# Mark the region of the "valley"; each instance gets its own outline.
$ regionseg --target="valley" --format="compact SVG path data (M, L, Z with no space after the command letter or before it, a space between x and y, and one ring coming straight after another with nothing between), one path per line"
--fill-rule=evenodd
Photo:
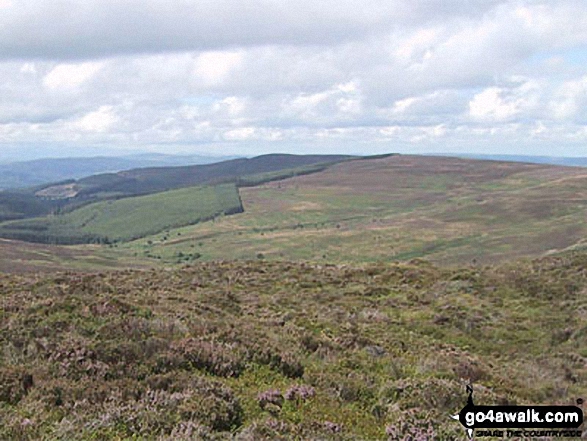
M339 160L242 175L231 174L229 181L208 177L204 184L106 199L77 204L73 195L57 213L0 223L0 233L38 234L34 242L0 238L0 345L5 356L0 364L0 439L272 440L277 439L461 439L463 427L449 418L466 403L465 384L474 384L476 402L491 404L570 404L587 393L587 358L585 308L587 249L587 170L548 165L385 154L377 157ZM69 246L50 243L80 237ZM111 177L90 178L95 186Z

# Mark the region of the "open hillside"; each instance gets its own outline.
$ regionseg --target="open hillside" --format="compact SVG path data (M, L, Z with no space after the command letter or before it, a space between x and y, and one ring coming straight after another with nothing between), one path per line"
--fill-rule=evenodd
M316 173L339 161L351 158L344 156L312 155L267 155L249 159L232 160L210 165L131 170L115 174L97 175L77 181L70 181L39 188L0 193L0 222L0 237L38 243L53 244L110 243L114 241L127 241L158 233L166 230L212 219L221 214L227 215L242 212L242 207L237 187L246 187L294 176Z
M537 156L515 155L501 154L503 155L491 154L466 154L462 155L452 154L447 154L447 156L453 156L477 159L503 161L508 161L544 164L568 166L587 167L587 157L570 157L548 156Z
M196 251L205 259L286 259L334 262L358 262L408 260L415 257L424 257L440 264L493 262L506 259L560 251L587 239L587 170L582 168L436 157L399 156L377 159L343 162L318 173L239 189L245 213L172 231L164 237L160 234L122 247L138 255L155 255L172 264L180 254Z
M100 174L77 180L70 180L29 188L0 192L0 221L30 218L45 214L72 210L94 202L151 194L177 189L205 185L216 185L226 183L233 183L237 185L252 185L285 177L311 173L325 169L329 165L352 158L344 155L297 155L273 154L249 158L234 159L213 164L196 165L180 167L162 167L134 169L113 173Z
M92 271L111 270L125 268L148 268L153 266L153 260L148 258L138 258L132 255L128 255L123 252L106 247L96 245L76 246L60 246L30 243L12 240L0 239L0 273L51 273L66 270Z
M65 440L126 439L168 440L217 439L264 440L286 439L391 440L421 439L452 440L464 437L461 426L447 417L461 409L466 402L465 383L473 381L477 404L573 404L578 397L587 397L587 323L585 317L587 285L587 253L567 253L561 256L480 268L439 268L419 260L401 264L333 265L278 262L202 263L182 269L110 272L91 275L75 272L45 276L0 276L0 348L0 438L16 440Z
M404 261L421 256L440 265L492 263L519 257L533 257L587 246L587 170L581 168L437 157L390 156L347 161L329 166L319 165L240 177L238 184L220 184L225 191L212 190L217 186L199 187L157 193L152 195L97 202L60 215L0 223L0 233L9 238L27 238L52 243L99 241L117 242L106 247L66 248L40 246L35 260L22 267L23 271L50 268L83 268L100 270L113 264L123 268L128 261L143 266L171 266L197 260L262 259L344 263ZM12 261L18 253L19 242L9 242L10 253L0 253L0 267L15 268ZM22 244L24 254L35 248L33 244ZM80 256L93 256L92 259L73 257L72 249ZM145 238L130 242L126 241L141 236Z

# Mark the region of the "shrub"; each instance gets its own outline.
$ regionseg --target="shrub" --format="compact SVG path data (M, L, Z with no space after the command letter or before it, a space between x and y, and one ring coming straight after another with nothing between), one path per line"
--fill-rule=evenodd
M229 431L237 428L242 424L243 412L240 402L231 389L218 382L211 381L203 378L196 378L189 387L193 391L193 395L179 406L180 415L187 420L193 420L210 427L214 430L219 431Z
M280 408L282 407L284 401L284 397L279 390L275 389L270 389L258 394L257 399L259 405L261 409L265 409L268 405L272 405L276 406Z
M28 377L23 368L12 366L0 367L0 402L11 404L17 404L25 394L27 389L22 381Z
M296 385L289 388L284 394L284 398L289 401L305 401L315 396L316 393L314 388L310 386L304 385Z
M212 342L199 339L189 338L180 341L172 346L173 351L182 358L184 368L193 368L203 370L213 375L224 377L238 377L246 367L245 362L245 355L241 353L232 345L216 342Z

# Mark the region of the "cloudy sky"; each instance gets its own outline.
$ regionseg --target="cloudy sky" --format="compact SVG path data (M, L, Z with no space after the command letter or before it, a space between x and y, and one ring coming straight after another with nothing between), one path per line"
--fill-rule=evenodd
M583 0L532 1L484 0L101 0L0 0L0 154L52 155L148 151L246 155L276 151L374 153L469 152L587 156L587 3Z

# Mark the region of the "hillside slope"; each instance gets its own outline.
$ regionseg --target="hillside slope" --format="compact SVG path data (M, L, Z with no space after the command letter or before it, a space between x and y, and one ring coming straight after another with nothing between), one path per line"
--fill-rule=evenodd
M92 275L75 273L47 276L0 276L0 348L4 355L0 361L0 439L152 439L165 440L220 439L262 440L285 439L421 439L452 440L464 437L461 426L449 418L466 403L465 383L474 382L476 403L571 404L587 394L587 326L584 315L587 286L587 253L571 253L563 256L486 268L440 269L423 262L353 266L276 262L207 263L171 271L125 271Z
M124 268L150 268L160 261L127 253L119 249L95 245L73 246L62 246L31 243L13 240L0 239L0 274L8 273L12 274L31 273L54 273L58 271L72 270L94 272Z
M130 261L145 265L174 265L192 255L204 260L225 259L269 259L308 260L316 262L383 262L424 257L442 265L491 263L521 257L534 257L584 245L587 241L587 170L579 168L448 158L394 156L385 158L354 160L326 167L320 165L296 169L315 173L249 187L242 186L274 179L276 174L250 175L248 183L241 178L239 191L244 207L244 213L169 231L166 227L159 233L128 244L117 244L115 248L93 248L87 254L82 247L76 247L76 253L96 255L96 270L120 259L120 264ZM91 260L69 258L70 251L51 248L56 254L42 252L26 268L92 268ZM14 268L8 256L17 256L18 242L11 242L7 256L0 255L0 268ZM278 178L284 178L294 172L290 169L277 172ZM199 219L196 210L185 224ZM141 227L144 222L131 222L132 226ZM143 210L143 219L154 218ZM82 213L92 211L89 205Z
M213 164L197 165L181 167L164 167L135 169L114 173L99 174L77 180L70 180L29 188L0 192L0 221L29 218L58 211L70 211L93 202L151 194L176 189L204 185L213 185L225 183L234 183L238 185L250 185L302 174L307 174L325 169L329 165L352 158L344 155L295 155L275 154L249 158L236 159Z
M491 154L447 154L447 156L451 156L475 159L515 162L520 162L542 164L546 164L566 166L587 167L587 157L568 157L546 156L509 155L505 154L501 155Z
M335 163L352 157L341 155L297 155L274 154L248 158L242 158L210 164L176 167L165 167L143 168L124 171L114 174L101 174L78 180L75 184L76 198L80 199L95 198L102 194L125 196L145 194L198 185L237 182L239 178L259 174L320 164Z
M587 238L587 169L581 168L436 157L394 156L386 158L340 163L318 173L240 190L245 212L213 223L206 223L172 232L182 236L163 243L158 236L136 242L129 248L136 252L157 255L170 262L193 247L206 259L250 259L258 256L270 259L294 259L333 262L357 262L407 260L416 257L425 257L441 264L491 262L523 256L531 257L567 248Z
M243 210L238 191L234 184L219 184L221 185L184 188L143 196L96 202L67 213L0 224L0 237L39 243L58 244L107 243L132 240L161 232L171 228L185 226L212 219L218 216L239 213Z

